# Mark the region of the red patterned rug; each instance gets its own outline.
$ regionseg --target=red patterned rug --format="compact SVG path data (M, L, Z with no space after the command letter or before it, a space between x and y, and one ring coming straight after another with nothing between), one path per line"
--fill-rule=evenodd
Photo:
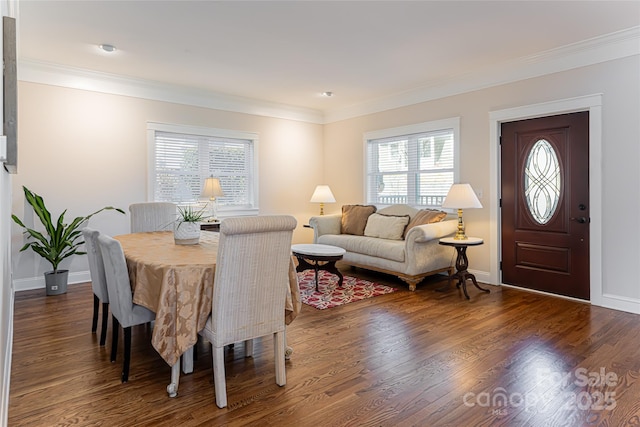
M306 270L298 273L298 277L301 301L306 304L320 310L334 307L360 300L394 292L395 288L371 282L361 279L349 276L344 276L343 284L341 288L338 287L338 277L325 271L319 271L319 293L315 289L315 274L313 270Z

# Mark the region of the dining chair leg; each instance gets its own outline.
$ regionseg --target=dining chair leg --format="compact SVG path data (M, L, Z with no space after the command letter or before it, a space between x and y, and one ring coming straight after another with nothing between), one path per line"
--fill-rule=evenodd
M254 341L253 339L248 339L250 340L245 340L244 344L245 346L245 357L253 357Z
M94 293L93 298L94 296L93 312L92 329L92 333L95 333L97 329L98 314L100 302L98 297Z
M226 384L224 358L224 347L212 347L214 384L216 403L219 408L223 408L227 406Z
M171 383L167 387L167 392L169 397L173 398L177 397L178 387L179 387L180 371L180 362L178 359L171 369Z
M115 316L112 316L112 342L111 357L111 361L112 363L116 361L117 348L118 342L118 337L119 323Z
M101 327L100 346L105 346L106 342L107 329L108 317L109 304L107 303L102 303L102 322Z
M280 386L284 386L286 383L285 358L285 349L284 332L281 331L274 333L275 365L276 383Z
M124 361L122 375L122 383L128 382L129 370L130 365L131 347L131 327L126 327L128 328L124 328Z

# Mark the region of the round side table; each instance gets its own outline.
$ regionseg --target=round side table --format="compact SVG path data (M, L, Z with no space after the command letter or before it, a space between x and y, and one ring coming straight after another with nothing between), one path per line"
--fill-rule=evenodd
M474 275L468 272L468 259L466 255L467 246L477 246L483 244L483 238L469 237L463 240L458 240L451 237L439 239L439 245L452 246L457 250L456 269L456 273L448 277L449 287L451 284L451 280L455 278L458 280L457 287L461 287L466 298L470 300L466 286L466 280L471 279L475 287L482 291L489 293L491 291L479 286Z
M298 259L298 265L295 271L300 272L312 268L315 272L316 292L318 292L318 270L324 270L337 275L339 279L338 286L342 288L343 280L343 276L335 265L336 261L341 260L346 252L345 249L335 246L319 244L295 244L291 247L293 255ZM325 264L320 264L322 262Z

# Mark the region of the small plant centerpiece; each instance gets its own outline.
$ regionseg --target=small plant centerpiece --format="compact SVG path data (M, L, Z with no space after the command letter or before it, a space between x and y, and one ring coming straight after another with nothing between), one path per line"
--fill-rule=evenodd
M194 208L193 206L178 206L178 216L175 222L174 231L174 240L176 244L187 245L198 244L200 237L200 222L207 218L206 211L206 206L201 209Z
M105 210L113 210L125 214L124 210L109 206L103 208L88 215L74 218L71 223L67 224L64 218L67 211L63 211L54 223L50 212L47 208L42 197L23 186L25 198L44 227L44 232L27 227L16 215L12 215L12 220L24 229L24 233L27 237L27 242L19 251L24 251L29 248L52 264L53 270L44 273L47 296L65 293L67 288L68 270L59 269L60 263L65 259L74 255L82 255L87 253L78 249L84 243L81 229L91 217Z

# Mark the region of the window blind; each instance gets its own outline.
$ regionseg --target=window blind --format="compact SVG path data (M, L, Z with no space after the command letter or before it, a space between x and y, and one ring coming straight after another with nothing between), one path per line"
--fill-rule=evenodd
M154 149L155 183L154 200L159 201L169 201L181 204L190 204L199 202L204 181L208 176L218 177L225 195L216 199L219 208L250 209L255 206L254 188L254 145L252 140L248 139L195 135L156 131L154 138Z
M454 129L443 129L367 140L366 147L367 179L367 203L384 205L404 203L415 206L440 207L455 177Z

